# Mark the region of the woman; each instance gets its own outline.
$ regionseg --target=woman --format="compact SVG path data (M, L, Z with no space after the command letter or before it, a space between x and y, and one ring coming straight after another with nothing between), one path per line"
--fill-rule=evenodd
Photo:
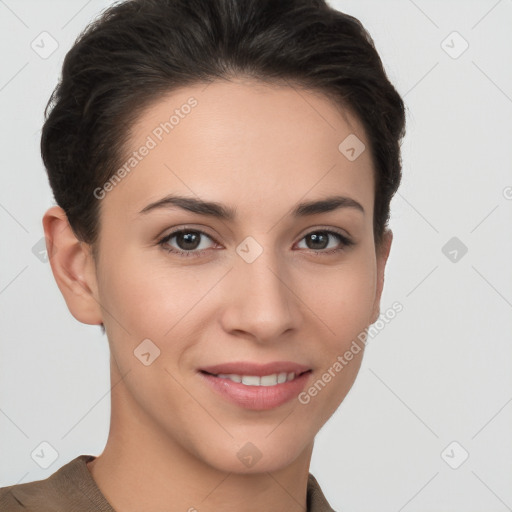
M46 211L43 221L52 271L71 313L80 322L100 326L107 335L111 356L111 421L108 441L101 456L81 455L44 480L0 489L0 510L231 511L332 510L309 469L315 435L341 404L355 380L364 353L365 331L379 317L385 267L393 236L388 224L390 203L401 179L400 143L405 125L403 101L388 80L371 38L357 19L330 8L323 0L131 0L114 5L84 31L64 60L62 79L50 99L40 147L57 205Z

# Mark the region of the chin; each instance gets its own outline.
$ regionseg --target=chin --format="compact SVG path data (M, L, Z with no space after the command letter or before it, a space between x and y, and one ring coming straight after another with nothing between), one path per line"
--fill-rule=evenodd
M290 465L304 452L304 448L301 448L298 441L292 445L291 443L284 443L276 437L275 443L264 437L268 435L267 432L261 436L261 442L253 438L253 441L248 440L240 441L230 440L227 444L215 443L218 449L213 452L209 452L202 457L205 462L219 471L240 474L250 474L272 472L282 470Z

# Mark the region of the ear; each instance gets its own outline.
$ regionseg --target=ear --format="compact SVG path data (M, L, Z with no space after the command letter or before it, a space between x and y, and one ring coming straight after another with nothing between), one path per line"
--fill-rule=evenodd
M91 325L102 324L102 313L98 298L98 292L95 267L90 246L78 240L70 226L66 214L62 208L56 206L49 208L43 217L43 224L49 260L54 277L72 315L80 322Z
M377 250L376 259L377 257L377 273L376 294L370 324L376 322L380 315L380 302L384 284L384 275L386 263L389 255L393 237L393 233L390 229L386 229L384 233L381 245Z

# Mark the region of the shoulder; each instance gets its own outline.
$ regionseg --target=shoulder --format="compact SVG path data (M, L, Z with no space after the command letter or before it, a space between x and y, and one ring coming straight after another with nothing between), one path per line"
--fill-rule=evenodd
M0 512L58 512L73 509L73 505L77 505L76 494L80 493L75 476L80 469L86 468L85 463L92 456L82 455L69 462L45 479L24 483L12 485L0 488Z
M21 511L28 512L27 508L19 501L11 491L14 486L10 486L6 487L0 488L0 511L16 512Z
M51 487L48 483L49 478L45 480L35 481L21 484L17 484L0 488L0 511L4 512L42 512L47 510L41 508L46 501L55 501L55 496L52 497Z
M330 505L325 497L319 484L315 477L309 472L308 478L307 491L307 512L336 512Z

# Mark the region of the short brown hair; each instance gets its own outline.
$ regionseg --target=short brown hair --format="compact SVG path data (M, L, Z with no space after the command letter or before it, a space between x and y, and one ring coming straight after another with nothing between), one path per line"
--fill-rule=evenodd
M178 87L237 76L251 77L268 83L289 82L324 93L341 106L354 112L363 124L370 144L375 170L374 237L376 245L380 244L389 219L390 203L401 181L400 141L405 131L404 102L388 79L371 37L356 18L334 9L322 0L128 0L111 6L83 31L65 58L60 82L53 92L45 111L46 119L42 131L41 152L56 202L65 211L76 237L96 248L99 230L99 202L93 191L108 181L118 168L131 125L149 104Z

